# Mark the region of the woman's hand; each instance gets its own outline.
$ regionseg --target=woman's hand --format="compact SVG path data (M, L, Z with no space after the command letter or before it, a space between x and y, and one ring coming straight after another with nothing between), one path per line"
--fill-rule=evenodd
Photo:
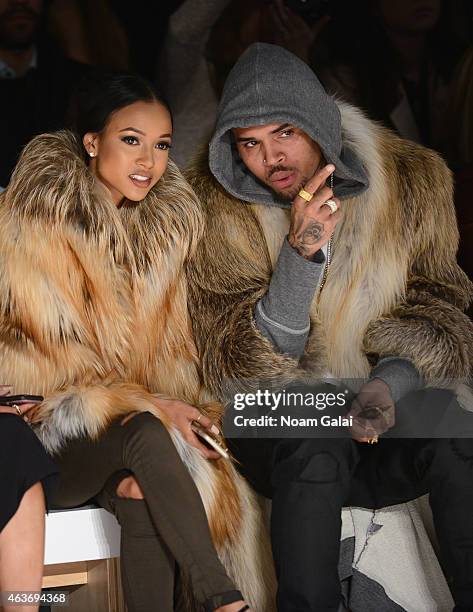
M12 394L13 388L11 385L0 385L0 413L4 413L17 415L22 417L26 422L29 422L31 416L35 411L31 410L39 405L32 402L18 404L18 407L21 413L21 416L18 411L15 407L9 406L1 405L1 397L8 396Z
M184 439L191 445L200 450L204 457L208 459L220 459L219 453L206 447L200 440L198 436L192 431L191 427L192 421L198 421L200 425L207 429L214 434L218 435L220 431L214 422L199 411L196 407L179 400L172 400L156 398L157 406L180 432Z
M221 457L219 453L206 447L192 430L191 427L192 421L198 421L200 425L214 434L219 435L220 431L214 422L199 411L196 407L179 400L164 399L156 397L154 399L156 405L172 424L181 434L185 441L199 450L205 458L215 460ZM133 413L122 419L122 425L126 423L127 421L138 413Z

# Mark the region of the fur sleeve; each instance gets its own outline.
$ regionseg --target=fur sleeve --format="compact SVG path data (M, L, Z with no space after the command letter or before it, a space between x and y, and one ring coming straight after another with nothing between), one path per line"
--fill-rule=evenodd
M126 236L117 232L116 210L106 202L92 177L77 154L77 141L67 132L37 136L25 148L7 190L0 197L0 381L13 385L16 392L39 394L45 397L37 416L40 421L38 432L47 449L53 453L59 452L70 439L84 435L96 437L112 419L134 410L156 411L153 399L145 389L137 385L114 381L126 380L124 339L129 336L127 313L131 312L132 297L129 288L129 280L123 265Z
M456 254L458 247L458 233L453 202L453 187L450 172L437 154L416 145L404 143L403 155L394 158L399 179L398 200L401 204L401 228L405 228L406 248L409 255L406 290L404 300L391 311L369 325L365 339L366 352L382 355L394 354L411 360L428 383L442 383L455 380L465 381L471 377L473 365L473 326L471 320L463 313L471 302L473 286L456 262Z
M72 386L62 391L55 392L47 397L42 404L35 418L40 424L35 428L38 436L47 450L53 455L59 453L71 440L85 436L95 439L102 433L113 420L134 412L148 411L163 419L153 398L143 387L134 384L117 382L109 384L99 384L88 386Z
M198 246L197 253L188 265L189 306L195 338L200 358L204 383L214 393L220 395L222 382L226 379L275 380L294 371L297 363L291 358L276 352L270 342L256 328L253 317L256 304L267 291L271 273L271 266L263 235L257 220L249 206L230 196L212 179L203 173L187 176L204 205L206 217L204 235Z

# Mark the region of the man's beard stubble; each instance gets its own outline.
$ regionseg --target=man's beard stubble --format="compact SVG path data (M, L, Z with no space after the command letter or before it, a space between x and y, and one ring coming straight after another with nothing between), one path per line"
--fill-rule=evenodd
M278 190L273 187L270 181L271 176L277 172L286 172L297 171L297 169L293 167L288 167L280 165L272 167L268 174L266 178L266 183L273 193L283 200L290 201L292 202L301 189L302 189L309 179L310 178L304 176L297 186L294 186L287 190Z
M285 194L281 194L282 198L284 199L292 202L297 195L300 191L300 190L304 188L305 185L309 179L307 177L303 177L302 181L300 182L298 186L294 187L292 187L290 191L286 191Z

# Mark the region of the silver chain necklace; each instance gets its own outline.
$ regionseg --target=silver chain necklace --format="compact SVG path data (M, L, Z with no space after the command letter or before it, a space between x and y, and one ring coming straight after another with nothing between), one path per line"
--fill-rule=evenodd
M334 233L333 232L327 244L327 251L326 264L324 270L323 276L319 288L318 296L320 299L320 294L325 284L327 279L328 273L332 258L332 245ZM333 172L330 177L330 187L333 192L333 183L334 181L333 176Z

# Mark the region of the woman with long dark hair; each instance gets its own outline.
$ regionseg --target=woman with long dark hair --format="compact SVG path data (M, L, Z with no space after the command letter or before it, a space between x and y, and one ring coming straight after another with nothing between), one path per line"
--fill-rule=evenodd
M248 598L257 609L261 579L250 558L241 565L247 543L241 533L243 502L250 516L249 493L231 465L200 443L191 429L193 420L217 434L216 424L197 406L200 387L186 301L184 265L201 234L202 218L198 200L168 156L172 138L172 120L167 106L150 85L136 76L123 74L91 77L79 91L75 105L75 130L37 136L24 150L7 190L0 196L0 315L0 376L20 392L45 396L34 417L39 438L58 461L62 476L55 502L63 506L74 506L93 499L116 515L122 527L121 553L123 585L129 612L175 609L175 577L179 573L179 584L188 583L194 601L186 608L232 612L249 609L218 558L211 538L232 570L232 578L246 584Z

